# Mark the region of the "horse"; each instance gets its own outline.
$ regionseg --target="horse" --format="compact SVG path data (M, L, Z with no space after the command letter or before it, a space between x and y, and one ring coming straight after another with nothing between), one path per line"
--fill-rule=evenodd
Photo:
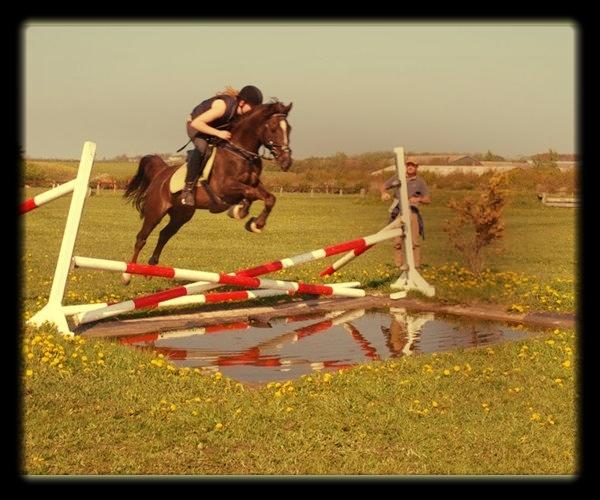
M292 107L276 100L272 102L255 106L246 113L238 116L230 123L231 141L215 140L217 149L207 188L197 184L195 191L195 206L182 205L180 199L181 191L170 193L170 179L180 166L170 166L157 155L147 155L141 158L137 171L126 187L124 197L135 206L143 220L142 228L137 235L131 262L135 263L150 234L167 213L170 217L168 224L160 231L158 242L148 262L151 266L158 264L161 252L166 244L179 229L192 218L196 209L206 209L213 213L220 213L227 210L230 217L241 220L248 215L251 204L258 199L264 201L264 209L259 215L248 220L244 228L255 233L261 232L277 198L265 188L260 179L263 164L257 150L262 146L267 148L282 171L287 171L292 163L291 150L289 146L291 127L287 121L287 116ZM122 278L123 284L129 284L131 276L125 272Z

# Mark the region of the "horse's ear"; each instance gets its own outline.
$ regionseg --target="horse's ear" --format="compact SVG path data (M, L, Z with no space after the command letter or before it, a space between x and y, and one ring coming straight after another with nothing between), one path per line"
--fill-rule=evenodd
M287 115L291 109L293 105L293 104L291 101L289 105L284 107L284 113Z

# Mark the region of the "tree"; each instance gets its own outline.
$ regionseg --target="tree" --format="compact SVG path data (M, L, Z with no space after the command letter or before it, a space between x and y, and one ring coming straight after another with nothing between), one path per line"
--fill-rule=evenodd
M504 158L501 156L493 154L489 149L483 158L483 161L504 161Z
M448 205L457 215L453 221L446 220L443 229L448 235L452 246L460 252L465 259L467 265L472 272L479 274L483 270L484 258L484 250L503 238L505 226L502 220L502 214L507 198L507 194L504 188L506 181L505 174L497 174L491 177L484 191L477 200L467 197L459 201L451 199Z

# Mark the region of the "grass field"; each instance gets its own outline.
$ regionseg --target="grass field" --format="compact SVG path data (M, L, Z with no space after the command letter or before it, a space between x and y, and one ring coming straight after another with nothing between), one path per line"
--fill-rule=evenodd
M464 268L442 229L444 220L451 218L453 213L445 206L448 199L466 194L462 192L433 192L433 204L422 209L426 225L426 239L423 245L424 276L436 289L437 299L457 302L482 301L495 302L527 309L574 311L577 259L575 210L542 206L533 195L515 194L506 211L506 236L502 243L504 252L488 257L489 271L478 277L473 276ZM176 267L226 272L294 255L376 232L387 223L387 204L370 197L296 194L281 194L263 233L258 235L244 231L242 222L231 219L224 214L213 215L201 210L166 246L161 259L162 264ZM70 197L65 197L35 210L24 218L22 263L25 310L45 301L53 274ZM88 199L79 234L75 254L117 260L129 260L132 254L135 236L142 224L137 213L118 193L105 191ZM66 302L118 299L166 288L166 280L135 277L129 288L121 286L119 275L94 271L77 270L70 278ZM389 284L397 278L391 242L384 242L370 250L334 275L330 281L360 280L371 291L389 292ZM283 279L297 279L309 282L319 282L319 271L336 258L287 269L274 275ZM139 261L146 263L158 238L160 226L150 237ZM262 207L255 203L251 213L256 215ZM28 198L40 190L27 189Z
M23 435L21 471L25 474L118 474L250 475L347 474L422 475L475 474L575 475L578 471L578 351L575 330L553 330L526 341L428 356L405 357L333 373L318 373L294 382L249 388L216 374L209 376L169 365L163 357L106 341L62 337L49 327L25 329L22 338ZM506 211L505 253L489 257L489 270L479 277L472 276L459 263L440 227L451 215L444 202L461 192L433 192L433 204L423 209L426 226L423 260L429 265L422 271L436 290L436 300L503 303L507 308L573 312L576 307L577 266L575 210L541 206L534 196L515 195ZM164 265L228 272L375 232L387 223L387 205L376 199L347 196L281 194L263 235L247 234L241 222L199 211L164 250L162 261ZM68 196L24 216L22 249L23 311L27 318L47 300L69 201ZM75 254L128 261L140 222L135 210L115 194L104 192L88 199ZM65 303L123 299L169 286L165 280L135 278L128 289L120 285L118 274L78 270L71 273ZM396 279L391 243L384 243L364 254L332 281L360 280L371 293L389 293L389 284ZM298 266L272 276L318 282L318 273L328 262ZM141 260L146 262L159 232L150 238Z

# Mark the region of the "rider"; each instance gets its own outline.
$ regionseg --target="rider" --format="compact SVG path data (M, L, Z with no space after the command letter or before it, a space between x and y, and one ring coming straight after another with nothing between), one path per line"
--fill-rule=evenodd
M224 91L202 102L194 108L187 122L187 133L196 148L188 154L188 168L181 199L182 204L191 206L195 204L193 190L201 169L202 164L211 136L226 140L231 139L231 133L223 128L228 126L236 114L240 115L249 111L256 105L262 104L263 98L262 92L256 87L248 84L239 91L227 86Z

